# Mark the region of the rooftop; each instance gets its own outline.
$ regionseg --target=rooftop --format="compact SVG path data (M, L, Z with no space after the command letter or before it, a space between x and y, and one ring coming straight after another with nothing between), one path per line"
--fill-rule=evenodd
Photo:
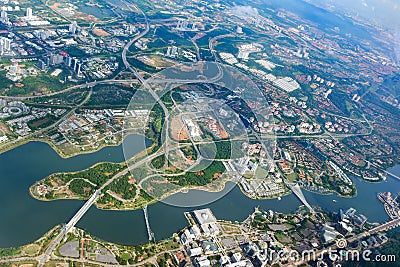
M210 209L199 209L201 210L197 210L193 211L193 213L196 219L200 225L213 223L217 221L216 220Z

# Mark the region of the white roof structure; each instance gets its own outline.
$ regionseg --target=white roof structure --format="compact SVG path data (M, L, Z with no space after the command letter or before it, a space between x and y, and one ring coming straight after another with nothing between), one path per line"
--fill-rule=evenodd
M217 221L216 220L210 209L200 209L202 210L197 210L193 211L194 215L195 215L196 219L199 223L200 225L213 223Z

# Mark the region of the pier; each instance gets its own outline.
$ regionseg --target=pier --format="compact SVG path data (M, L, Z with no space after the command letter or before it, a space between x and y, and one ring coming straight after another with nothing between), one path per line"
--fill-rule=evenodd
M149 241L154 241L154 234L151 230L149 223L147 208L147 206L143 207L143 209L145 220L147 232Z

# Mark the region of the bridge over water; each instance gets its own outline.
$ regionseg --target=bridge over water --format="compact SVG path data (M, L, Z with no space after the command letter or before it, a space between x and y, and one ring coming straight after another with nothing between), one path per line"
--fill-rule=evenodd
M297 183L286 183L286 184L297 197L310 211L310 212L315 213L315 211L307 201L305 197L302 192L301 188L300 187Z
M72 229L83 216L95 202L100 195L101 194L101 190L96 190L95 192L85 203L73 217L64 227L64 233L65 235L71 231Z

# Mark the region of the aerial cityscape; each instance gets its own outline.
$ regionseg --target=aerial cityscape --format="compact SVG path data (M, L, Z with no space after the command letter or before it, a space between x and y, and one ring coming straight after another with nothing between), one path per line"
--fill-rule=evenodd
M179 0L59 0L0 0L0 205L0 266L15 267L123 266L188 267L226 266L231 267L300 266L400 266L400 33L399 4L394 0L241 0L237 1Z

